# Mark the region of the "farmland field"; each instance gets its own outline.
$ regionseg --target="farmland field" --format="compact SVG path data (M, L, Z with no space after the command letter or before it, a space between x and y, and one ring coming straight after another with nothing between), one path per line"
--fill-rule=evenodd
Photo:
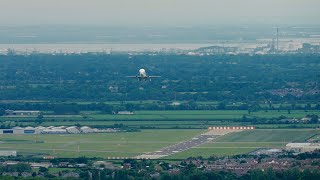
M277 110L251 112L249 115L247 110L190 110L186 111L182 110L174 110L170 111L135 111L133 115L126 115L104 114L100 114L96 112L86 115L86 119L78 115L45 115L44 118L46 120L54 119L61 120L94 121L109 121L124 120L122 121L138 120L142 121L159 120L165 121L168 120L172 121L177 120L177 121L184 120L221 120L234 120L241 119L243 115L247 115L248 117L267 118L275 118L281 116L285 116L291 118L300 118L304 117L308 114L313 114L320 115L320 110L301 111L303 110L292 110L289 115L287 111L275 111ZM1 116L0 120L26 120L35 119L36 117L31 118L29 117L13 117Z
M133 115L100 114L99 112L82 112L83 116L81 115L44 115L42 126L59 125L74 125L78 123L82 125L87 125L91 126L98 125L110 126L114 124L122 124L133 127L138 127L142 126L158 128L206 128L207 126L218 125L246 125L247 122L240 122L241 118L245 115L249 118L263 118L267 119L276 118L283 116L290 118L300 118L304 117L308 114L315 114L320 116L320 111L315 110L311 111L292 110L289 115L287 111L278 111L274 110L270 111L261 111L248 113L248 111L242 110L206 110L208 111L200 110L198 111L194 110L190 111L176 110L170 111L135 111ZM0 116L0 122L10 121L20 126L36 126L36 117L27 117L29 116L21 117L17 116L13 117L4 116ZM267 128L287 127L291 127L295 124L281 124L275 125L265 124L261 124L257 127ZM299 127L317 127L317 124L298 124ZM256 124L248 124L252 126Z
M101 114L93 115L89 115L88 117L98 120L102 119L105 120L137 120L135 119L144 120L202 120L223 120L240 119L245 114L249 116L261 118L272 118L276 117L283 116L294 118L301 118L308 114L316 114L320 115L320 111L315 110L311 111L307 111L297 110L291 111L289 115L287 111L278 111L274 110L270 111L263 111L251 112L249 115L247 110L210 110L206 111L202 110L196 111L198 110L192 110L186 111L180 110L182 111L136 111L134 115L105 115Z

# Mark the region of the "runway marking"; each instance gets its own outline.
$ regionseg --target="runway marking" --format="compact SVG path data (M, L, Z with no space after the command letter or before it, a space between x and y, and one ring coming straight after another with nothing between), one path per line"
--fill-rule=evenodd
M245 148L256 148L254 149L259 148L266 148L264 147L194 147L192 148L201 149L223 149L227 148L230 149Z
M157 151L146 153L142 155L138 156L137 156L134 158L141 159L156 159L171 155L177 153L190 149L211 141L219 137L221 135L212 135L202 134L189 140L178 143L161 149Z
M240 130L223 130L215 131L217 130L212 130L195 137L194 137L189 140L184 141L167 147L161 149L157 151L147 153L137 156L133 157L139 159L156 159L171 155L180 152L185 151L192 148L200 148L197 146L199 146L206 143L214 143L213 141L219 137L229 133L242 131Z

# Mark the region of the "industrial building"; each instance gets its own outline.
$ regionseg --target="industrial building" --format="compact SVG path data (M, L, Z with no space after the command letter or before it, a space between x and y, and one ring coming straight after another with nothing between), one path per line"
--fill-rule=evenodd
M286 150L288 151L292 151L298 153L311 152L315 150L320 149L320 143L290 143L286 144Z
M93 133L94 131L95 130L87 126L84 126L80 128L81 132L84 133Z
M67 134L67 130L65 129L59 129L55 128L57 129L45 129L41 131L41 134Z
M11 129L0 129L0 134L69 134L88 133L103 133L112 132L116 132L119 130L111 129L99 129L93 128L86 126L81 127L73 126L68 127L64 126L60 126L56 127L55 126L43 127L44 126L33 127L27 126L29 127L15 127Z
M135 113L131 111L120 111L116 113L119 115L132 115Z
M0 134L38 134L42 131L41 130L31 127L27 127L23 128L19 127L15 127L11 129L0 129Z
M17 156L17 152L16 151L4 150L0 150L0 156Z
M76 134L80 133L79 128L75 126L70 126L72 127L67 127L66 129L68 133L72 134Z
M17 111L13 110L5 110L5 115L8 116L38 116L40 113L40 111L25 111L21 110Z

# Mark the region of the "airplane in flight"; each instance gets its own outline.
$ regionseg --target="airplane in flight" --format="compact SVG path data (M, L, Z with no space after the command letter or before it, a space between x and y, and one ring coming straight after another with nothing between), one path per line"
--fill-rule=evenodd
M135 76L127 76L125 77L132 78L136 78L140 81L144 80L145 82L148 78L151 82L152 77L153 78L158 78L162 76L148 76L146 73L145 69L140 69L139 71L139 75Z

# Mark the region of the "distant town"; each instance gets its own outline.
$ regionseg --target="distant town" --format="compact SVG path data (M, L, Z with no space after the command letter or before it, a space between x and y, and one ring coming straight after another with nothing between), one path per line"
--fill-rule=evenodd
M296 39L292 40L288 40L280 42L280 46L276 49L274 40L258 40L255 42L228 42L228 44L213 44L215 43L205 45L203 44L174 44L176 45L168 44L119 44L115 45L111 44L107 45L103 44L45 44L38 45L10 44L5 45L0 43L0 54L7 55L17 54L18 55L28 55L40 53L53 54L85 54L89 53L110 54L148 55L167 54L174 54L196 56L206 56L226 54L230 55L245 54L255 54L259 55L268 54L298 54L305 53L307 54L320 53L320 39ZM117 45L122 49L116 49ZM187 46L182 49L181 46Z
M320 34L318 34L319 26L287 26L277 27L269 25L263 25L259 26L235 26L234 28L222 27L213 27L209 26L204 28L196 27L175 27L161 28L153 27L147 28L141 27L133 29L129 33L122 28L110 27L88 28L83 30L76 26L65 27L59 26L55 27L45 26L41 29L34 27L27 27L23 32L13 27L2 27L4 32L8 29L12 29L10 36L12 40L8 41L4 34L0 35L0 54L21 54L25 55L38 53L55 54L80 54L91 53L114 54L127 54L136 55L147 54L151 55L158 54L175 54L201 56L207 55L228 54L270 54L293 53L319 53L320 47ZM50 31L52 27L61 30L53 34L58 38L53 39L42 35L46 29ZM79 34L70 34L70 29L79 31ZM158 35L150 34L150 30L158 31ZM81 34L88 36L89 33L91 38L86 40ZM198 31L197 36L194 36L193 31ZM100 34L106 34L104 37ZM114 29L118 30L115 33Z

